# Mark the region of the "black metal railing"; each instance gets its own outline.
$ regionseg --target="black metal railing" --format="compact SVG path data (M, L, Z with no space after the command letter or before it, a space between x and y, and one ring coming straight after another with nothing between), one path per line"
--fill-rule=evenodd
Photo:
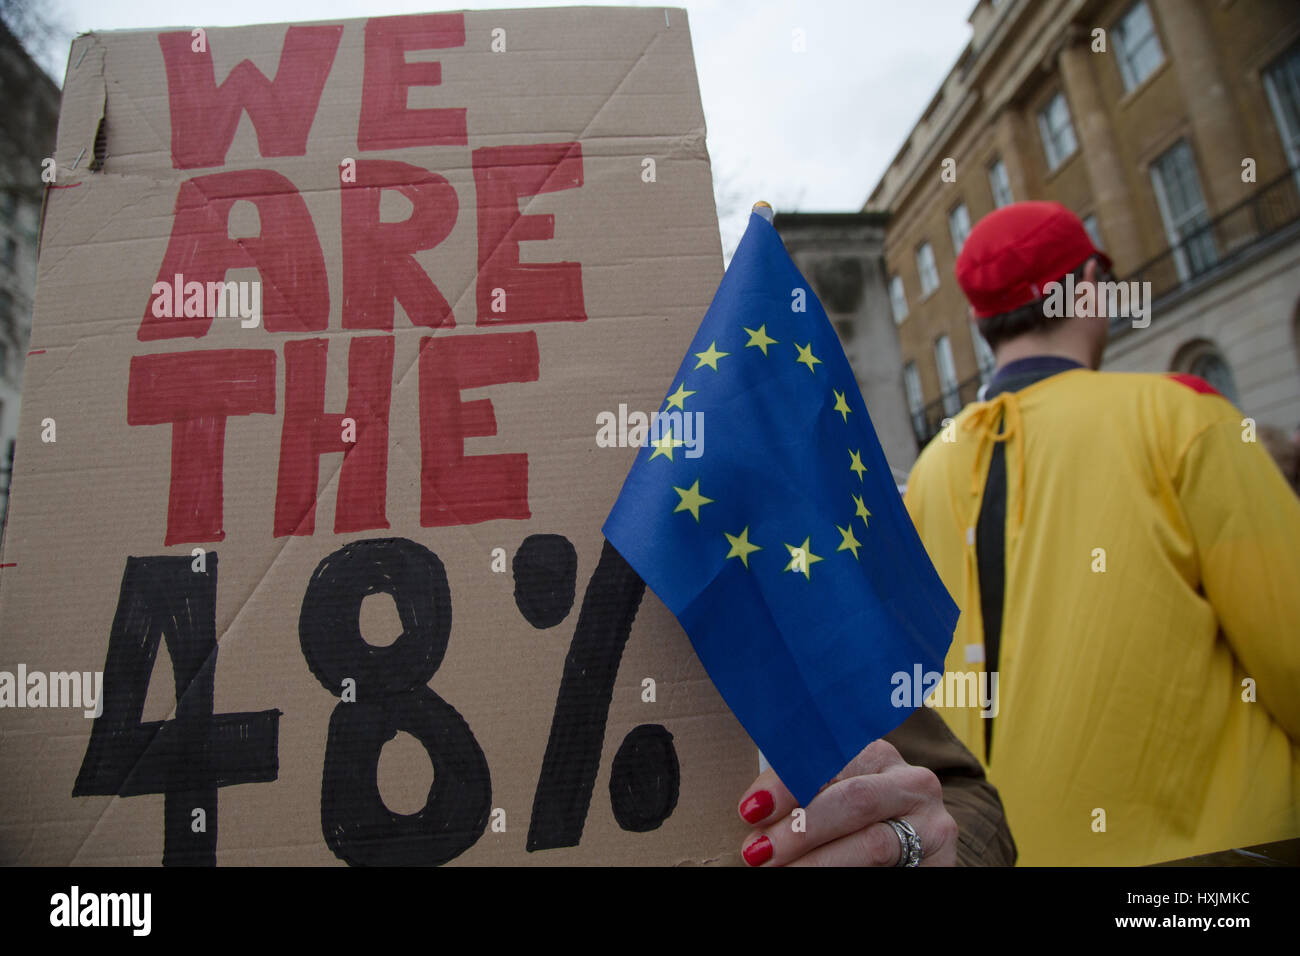
M1297 184L1297 170L1291 169L1283 175L1260 187L1249 197L1193 231L1155 257L1142 264L1122 281L1151 282L1151 303L1158 303L1163 298L1202 281L1234 263L1272 237L1300 221L1300 188ZM1130 317L1114 317L1111 330L1117 333L1132 327Z
M1286 173L1261 186L1246 199L1223 212L1140 266L1120 281L1151 282L1149 305L1153 306L1174 293L1206 282L1283 232L1300 224L1300 170L1290 168ZM910 415L919 446L924 446L941 430L943 419L952 416L954 403L958 409L976 398L982 379L977 374ZM1111 318L1111 337L1127 333L1132 327L1131 315Z
M941 430L944 419L953 417L967 404L976 400L978 392L984 380L978 374L959 383L953 388L945 391L942 396L912 413L912 425L919 445L923 446Z

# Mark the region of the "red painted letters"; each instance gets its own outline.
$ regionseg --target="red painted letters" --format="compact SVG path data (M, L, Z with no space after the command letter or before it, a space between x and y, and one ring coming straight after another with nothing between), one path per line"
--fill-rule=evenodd
M412 253L435 247L450 234L457 218L458 202L454 188L443 177L406 163L384 160L364 160L356 163L357 182L342 187L343 328L393 330L395 298L415 325L434 328L455 325L452 309ZM399 222L380 222L380 199L383 188L397 189L413 204L411 217Z
M342 533L389 527L385 514L388 451L388 428L395 342L391 336L353 338L349 347L348 398L344 415L324 413L328 339L291 341L285 344L286 390L273 535L311 535L314 531L320 454L343 451L345 457L340 469L334 531ZM344 419L352 419L352 442L345 434Z
M455 13L371 18L366 27L363 89L357 141L360 150L395 149L416 146L468 144L466 112L464 108L407 109L407 99L410 86L440 86L442 79L441 63L435 62L405 62L405 52L465 46L464 15Z
M275 412L275 353L271 350L210 350L185 353L136 356L131 359L126 420L131 425L173 424L170 490L165 544L223 540L223 474L226 419L231 416Z
M308 208L290 180L268 169L219 173L190 179L179 188L171 237L158 276L158 282L172 283L174 275L202 283L222 281L228 269L255 267L261 275L263 320L268 332L318 332L328 327L329 295L323 254ZM137 334L141 341L181 337L199 338L207 334L213 317L159 317L154 314L152 296ZM229 239L228 218L234 202L243 199L256 204L261 224L259 237Z
M152 295L137 333L140 341L205 336L211 330L214 288L230 270L252 268L260 274L260 322L271 333L320 333L330 327L331 305L326 263L312 216L293 182L269 168L198 175L179 185L172 231L157 279L167 289ZM342 414L325 411L328 339L318 337L285 342L285 404L272 532L274 536L313 534L321 454L341 453L334 533L389 528L386 506L390 403L393 389L395 337L390 334L350 339L347 402ZM527 453L465 455L465 439L498 434L490 400L463 401L462 390L539 380L539 350L535 332L422 337L417 361L421 474L420 524L429 527L529 518ZM453 308L414 256L450 238L461 202L449 180L418 165L391 159L355 160L356 181L341 183L341 327L393 332L396 302L419 328L454 328ZM127 416L130 425L172 424L172 465L165 544L222 541L224 431L228 416L276 412L276 354L274 350L228 349L137 356L131 361ZM302 155L342 34L342 26L288 27L274 81L244 60L217 86L211 54L194 50L189 32L160 33L171 109L173 166L180 169L223 164L243 112L250 114L263 156ZM482 147L470 155L477 197L477 325L586 320L579 262L520 262L520 243L554 238L554 216L520 213L521 199L583 185L580 142ZM406 62L407 52L463 47L467 38L462 14L372 18L367 24L357 144L362 151L468 144L465 108L408 109L409 89L443 83L439 62ZM240 199L255 203L261 227L257 236L231 239L229 213ZM399 191L412 205L411 215L398 223L381 221L380 202L384 189Z
M531 516L527 493L528 462L526 454L464 455L464 438L496 435L497 427L492 405L488 400L462 401L459 391L499 383L537 381L539 370L539 354L535 332L422 338L419 365L421 459L421 524L426 527L471 524L502 518L525 519Z
M519 241L550 239L554 236L554 216L520 214L519 198L582 186L583 178L581 143L567 143L483 148L473 151L473 163L478 199L478 255L477 312L479 325L556 321L586 321L580 264L575 262L527 263L519 262ZM498 289L504 292L505 304L494 311L494 300L499 301Z
M173 167L180 169L223 165L242 113L246 109L256 129L260 153L264 156L304 155L312 122L343 31L343 26L292 26L287 29L275 81L270 81L249 60L240 61L221 85L217 86L211 52L194 52L190 32L172 32L158 34L168 79Z

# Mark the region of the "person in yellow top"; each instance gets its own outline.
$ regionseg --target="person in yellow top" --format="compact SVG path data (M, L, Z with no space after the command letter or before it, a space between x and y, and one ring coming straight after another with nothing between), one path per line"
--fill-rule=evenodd
M948 672L998 674L994 706L960 706L955 693L932 698L956 735L980 757L1001 796L1024 865L1140 865L1300 836L1300 503L1254 434L1253 423L1205 382L1190 376L1098 372L1109 326L1095 305L1110 266L1074 214L1056 203L1028 202L1002 207L975 225L959 257L955 272L998 365L984 400L969 405L923 450L910 476L905 501L931 558L962 611L946 664Z

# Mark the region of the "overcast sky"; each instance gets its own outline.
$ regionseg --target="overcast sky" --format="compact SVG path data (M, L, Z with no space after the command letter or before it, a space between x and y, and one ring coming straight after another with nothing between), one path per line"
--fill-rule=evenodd
M967 18L976 0L678 0L689 14L726 249L729 253L743 228L751 202L764 197L780 211L858 211L970 36ZM46 51L41 63L60 81L66 65L66 38L90 30L227 25L352 18L453 9L557 6L556 0L511 0L439 3L421 0L42 0L43 13L69 32L57 49ZM794 29L804 30L807 52L791 52ZM584 5L652 5L625 0L612 4L589 0Z

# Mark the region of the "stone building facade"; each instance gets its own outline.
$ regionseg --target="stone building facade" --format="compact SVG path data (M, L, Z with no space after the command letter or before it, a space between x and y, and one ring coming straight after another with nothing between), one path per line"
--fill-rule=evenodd
M899 336L903 393L917 444L928 440L946 417L974 398L992 370L992 357L975 330L953 273L956 256L971 226L995 207L1026 198L1058 200L1079 214L1122 278L1151 283L1152 311L1148 328L1116 321L1103 367L1122 370L1194 372L1222 388L1249 416L1290 430L1300 423L1300 280L1296 279L1300 242L1300 3L1276 0L979 0L970 17L973 36L864 206L864 211L887 216L884 249L886 287Z
M794 262L813 287L837 331L864 398L881 446L899 481L903 481L916 455L916 445L909 426L906 406L901 399L901 360L898 338L891 319L885 282L883 252L887 216L874 213L777 213L773 222Z
M6 514L11 465L16 449L22 377L30 335L36 280L37 247L43 197L41 159L53 155L60 100L59 88L32 59L4 24L0 21L0 539Z

